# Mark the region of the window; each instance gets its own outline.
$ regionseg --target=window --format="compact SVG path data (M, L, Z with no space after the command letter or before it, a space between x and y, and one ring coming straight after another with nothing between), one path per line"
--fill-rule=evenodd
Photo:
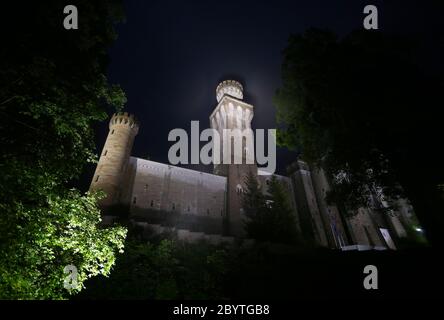
M270 180L268 179L266 179L266 185L269 185L270 184Z
M175 210L175 203L172 203L172 210Z
M187 211L190 212L190 206L188 206Z
M135 196L133 199L133 204L137 204L136 203L137 200Z
M144 189L145 192L147 192L148 188L148 184L145 184Z
M103 156L106 156L107 154L107 150L105 150Z
M153 200L151 200L150 205L152 208L154 204Z
M207 215L211 214L210 213L209 209L207 209Z
M114 134L114 128L111 133L111 135Z
M236 188L236 192L239 194L243 193L243 189L241 185L239 184L237 184Z
M95 182L98 182L99 178L99 174L98 176L96 176Z

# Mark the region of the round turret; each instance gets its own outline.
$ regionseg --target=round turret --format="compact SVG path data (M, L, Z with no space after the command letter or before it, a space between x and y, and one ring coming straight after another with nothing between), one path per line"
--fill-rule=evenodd
M111 131L113 126L121 126L119 125L127 126L131 129L135 131L135 134L139 133L138 132L139 126L139 122L135 117L134 115L130 114L127 112L117 112L119 113L114 113L109 123L109 128Z
M102 190L108 195L99 203L105 208L115 204L120 203L121 193L121 187L124 181L126 175L126 171L130 158L135 136L137 135L139 128L139 123L134 116L125 112L118 112L113 115L109 123L109 132L98 163L90 188L92 190Z
M220 102L224 95L228 95L241 100L243 99L243 87L240 82L233 80L226 80L224 81L223 81L217 86L216 91L217 102Z

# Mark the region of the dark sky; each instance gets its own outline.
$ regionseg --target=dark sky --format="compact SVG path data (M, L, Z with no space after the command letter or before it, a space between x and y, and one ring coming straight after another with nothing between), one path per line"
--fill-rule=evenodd
M133 156L148 156L154 161L167 162L168 149L173 144L167 140L169 131L174 128L190 129L190 120L200 120L202 130L209 125L208 117L216 105L215 89L220 80L229 78L240 80L244 86L245 100L255 106L254 128L275 128L275 109L271 100L280 84L281 51L285 48L289 34L302 32L311 27L329 29L342 36L357 28L362 28L364 5L373 4L378 7L380 30L387 32L415 33L424 38L433 37L433 33L442 17L436 9L439 1L395 1L321 0L287 1L160 1L130 0L125 2L126 22L117 26L119 37L110 51L109 81L121 85L129 99L125 110L135 114L142 124L133 149ZM278 173L284 173L286 165L295 159L295 154L279 149L278 154ZM107 123L97 129L97 148L102 149L107 132Z

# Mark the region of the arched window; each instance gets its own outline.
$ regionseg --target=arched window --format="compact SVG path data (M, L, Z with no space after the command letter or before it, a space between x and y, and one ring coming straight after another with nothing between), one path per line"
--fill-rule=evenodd
M241 185L239 184L237 184L236 188L236 192L239 194L243 193L243 189Z

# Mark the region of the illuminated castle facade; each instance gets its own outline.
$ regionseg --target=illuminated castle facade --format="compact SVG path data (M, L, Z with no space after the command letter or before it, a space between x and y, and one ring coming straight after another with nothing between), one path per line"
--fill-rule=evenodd
M112 212L112 207L128 208L131 218L147 227L164 230L168 228L187 240L207 238L219 241L232 241L236 238L244 238L244 215L241 200L246 174L250 171L256 175L262 191L266 193L268 183L271 176L257 174L260 168L246 160L250 151L244 144L241 164L222 164L214 165L214 174L206 173L143 159L131 156L132 147L140 125L133 115L126 113L118 113L113 115L109 123L109 132L90 186L91 190L104 190L108 196L100 203L104 211ZM288 176L275 175L286 189L295 217L295 226L302 236L309 238L320 246L335 248L395 248L394 239L406 236L406 225L410 225L413 218L412 209L405 201L400 208L391 218L383 217L371 208L362 208L359 213L352 218L346 218L336 206L327 204L325 197L330 188L327 177L322 169L310 169L305 162L298 160L290 167ZM238 81L227 80L220 83L216 89L217 104L209 118L210 126L219 132L222 147L223 139L231 138L224 135L224 129L251 129L251 121L254 115L254 107L243 100L243 87ZM228 150L221 148L221 159L227 155Z

